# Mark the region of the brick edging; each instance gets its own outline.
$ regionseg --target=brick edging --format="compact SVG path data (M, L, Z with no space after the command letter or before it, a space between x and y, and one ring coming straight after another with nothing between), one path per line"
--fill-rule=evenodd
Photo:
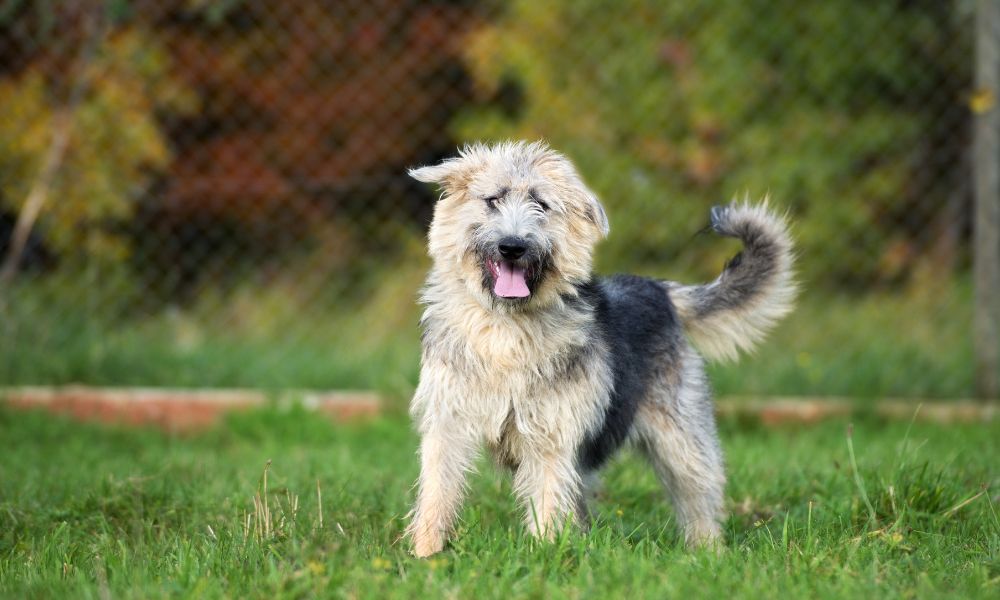
M71 416L78 419L132 425L151 425L173 431L201 429L217 423L226 412L265 406L270 404L287 405L298 403L307 408L339 420L373 416L381 412L381 401L377 393L361 391L287 391L274 394L252 389L180 389L158 388L101 388L73 385L54 387L28 387L0 388L0 400L15 408L34 408Z
M765 424L792 423L808 423L862 413L870 413L893 420L914 420L941 423L959 423L992 422L1000 413L1000 403L993 401L982 401L966 399L938 400L887 398L866 403L860 399L844 397L742 397L730 396L718 399L716 408L719 416L756 418Z
M173 431L183 431L201 429L217 423L226 412L264 406L274 403L285 405L296 403L337 420L371 417L380 413L383 405L378 393L363 391L316 391L304 390L275 393L246 389L107 388L72 385L52 387L20 387L0 388L0 401L12 407L42 409L80 419L129 425L150 425ZM857 399L841 397L745 397L727 396L716 401L717 413L723 417L751 418L768 425L787 423L805 424L867 412L895 420L913 419L941 423L966 422L992 422L1000 413L1000 404L963 399L950 401L888 398L866 404Z

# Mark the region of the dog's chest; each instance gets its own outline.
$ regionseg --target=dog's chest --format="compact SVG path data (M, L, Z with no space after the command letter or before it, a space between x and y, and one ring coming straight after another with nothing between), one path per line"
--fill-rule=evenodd
M554 375L554 367L550 364L513 365L490 363L477 356L471 359L479 362L478 367L459 373L457 379L462 383L456 393L462 396L461 402L466 405L468 413L474 415L480 426L485 439L492 444L504 439L510 442L521 435L552 427L550 423L558 420L558 403L562 399L554 392L560 384Z
M593 335L593 328L579 319L514 318L465 312L461 320L425 320L426 332L424 343L425 358L442 367L448 374L440 379L451 382L442 399L454 414L460 414L471 421L490 445L519 446L523 440L567 442L599 424L609 395L610 379L605 343Z
M478 367L464 372L461 377L469 412L478 415L485 441L502 455L516 461L526 452L544 446L573 445L587 432L592 430L601 422L608 401L610 386L610 376L599 346L584 344L553 347L543 353L531 354L532 359L513 364L493 362L479 354L470 359L479 363Z
M461 333L468 358L504 378L524 380L528 384L533 379L546 377L558 361L576 348L585 346L589 342L585 332L575 328L556 326L550 323L540 323L534 320L496 319L484 319L471 325Z

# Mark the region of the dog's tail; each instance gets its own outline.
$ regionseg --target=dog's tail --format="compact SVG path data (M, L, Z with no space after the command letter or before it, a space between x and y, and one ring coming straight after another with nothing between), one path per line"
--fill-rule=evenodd
M730 360L737 358L740 350L750 351L782 316L790 312L797 290L792 269L794 258L791 239L785 218L769 210L766 200L762 204L735 203L725 207L715 206L711 211L711 228L719 234L740 239L745 248L727 263L721 275L713 283L687 286L672 282L667 283L670 295L686 332L694 345L709 359Z

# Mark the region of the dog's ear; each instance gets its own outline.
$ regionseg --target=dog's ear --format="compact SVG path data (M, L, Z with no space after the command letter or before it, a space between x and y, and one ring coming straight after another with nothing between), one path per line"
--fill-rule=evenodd
M608 218L605 209L596 195L588 189L586 193L585 212L585 216L598 230L602 238L606 238L609 233L610 229Z
M437 165L432 165L410 169L408 175L421 182L437 184L445 192L453 193L465 188L468 184L473 170L465 157L448 158Z

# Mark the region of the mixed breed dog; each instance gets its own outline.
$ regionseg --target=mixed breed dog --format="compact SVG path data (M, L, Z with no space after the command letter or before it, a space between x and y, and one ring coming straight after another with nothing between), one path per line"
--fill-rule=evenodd
M568 159L541 143L510 142L491 145L475 144L439 164L410 170L410 176L441 189L427 241L433 264L422 292L422 366L410 411L421 436L418 494L407 531L418 558L442 551L460 508L467 476L482 446L513 473L514 490L524 506L526 526L534 535L549 539L567 524L589 525L588 503L597 483L597 472L619 448L630 444L644 452L672 501L679 525L689 546L716 544L720 540L725 472L703 360L730 359L751 348L791 308L796 289L792 276L793 250L785 220L763 204L736 203L711 210L711 227L719 234L740 239L744 247L712 284L690 285L626 275L599 278L592 273L593 246L610 232L605 210Z

